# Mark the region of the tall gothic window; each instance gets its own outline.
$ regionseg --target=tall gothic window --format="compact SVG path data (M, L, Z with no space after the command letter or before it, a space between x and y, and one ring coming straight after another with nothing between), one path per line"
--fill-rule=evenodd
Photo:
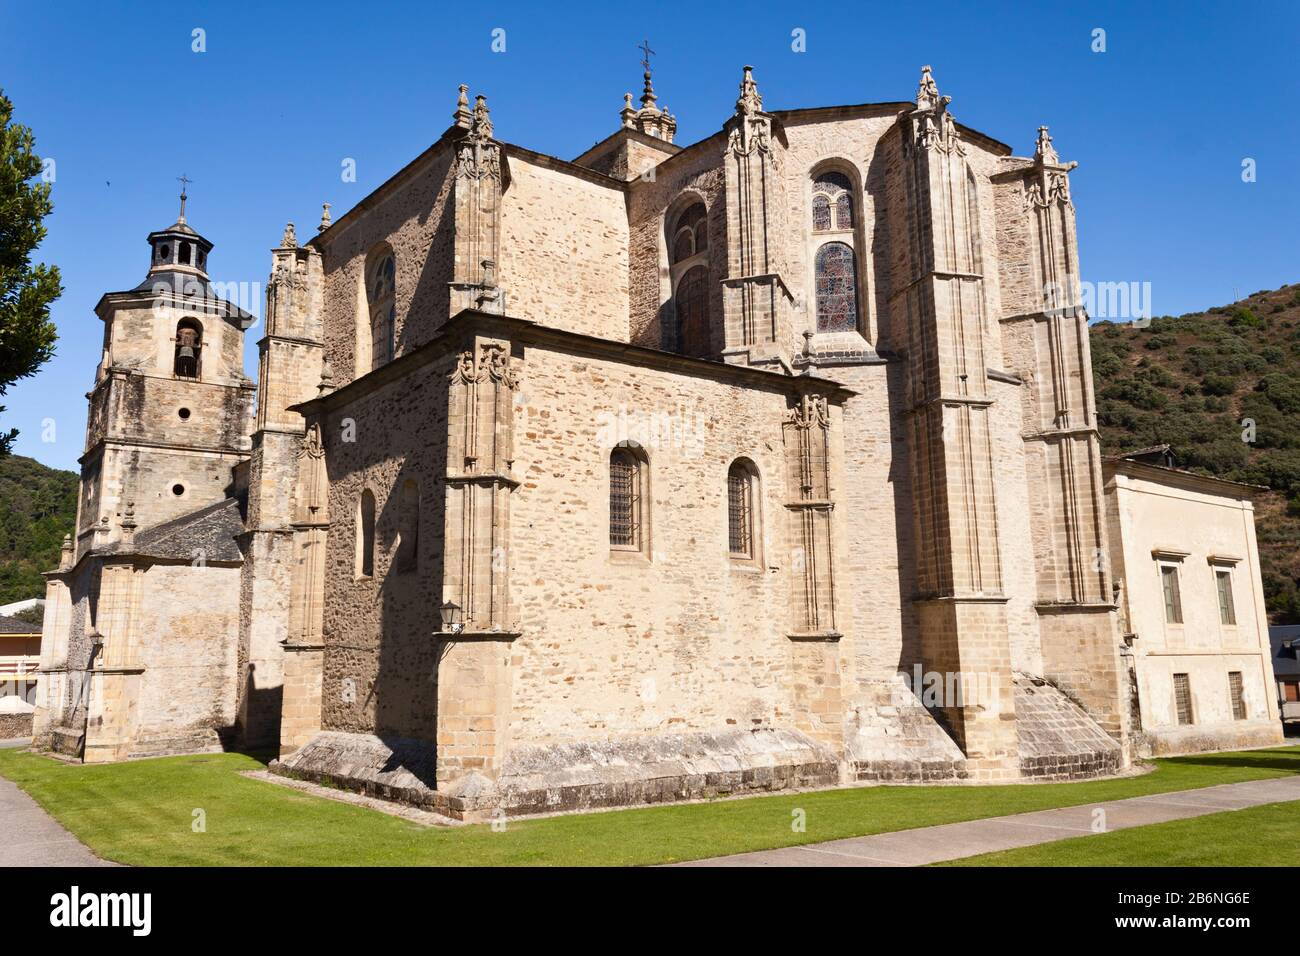
M728 526L728 549L731 557L741 559L753 559L755 555L756 523L755 519L756 503L754 470L746 461L738 460L730 466L727 478Z
M814 276L817 332L833 332L856 331L859 326L857 295L857 275L855 225L855 194L852 180L842 172L830 170L814 176L812 191L812 229L819 242L814 257Z
M850 231L854 225L852 193L852 183L845 174L835 171L820 173L814 180L813 189L814 231Z
M367 284L367 300L370 316L372 351L372 368L377 368L392 361L396 352L395 271L395 260L392 252L384 248L380 253L374 254L368 271Z
M628 442L613 449L610 456L610 549L622 551L644 551L646 544L646 522L647 460L639 447Z
M707 358L711 355L708 310L708 269L703 265L697 265L688 270L677 283L675 299L677 317L677 351L682 354L698 358Z
M671 240L671 261L675 264L707 250L707 221L705 205L696 201L677 217Z
M701 201L693 200L679 213L669 219L667 235L673 303L674 322L664 327L663 342L665 348L693 357L711 358L708 306L708 227L706 206Z
M857 326L856 275L855 260L852 247L842 242L832 242L822 245L817 251L815 264L816 310L817 332L835 332L854 331Z
M202 342L202 329L197 320L186 318L178 322L175 339L174 362L174 375L179 378L199 379Z
M362 493L358 506L357 523L356 573L358 577L372 577L374 572L375 534L375 526L376 504L374 494L367 488Z

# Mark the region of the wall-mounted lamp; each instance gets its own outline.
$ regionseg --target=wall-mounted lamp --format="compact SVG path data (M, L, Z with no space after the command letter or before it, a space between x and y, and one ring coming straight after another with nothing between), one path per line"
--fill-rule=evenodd
M462 609L455 602L448 600L438 607L442 626L442 633L449 633L453 635L459 635L464 629L464 624L462 618Z

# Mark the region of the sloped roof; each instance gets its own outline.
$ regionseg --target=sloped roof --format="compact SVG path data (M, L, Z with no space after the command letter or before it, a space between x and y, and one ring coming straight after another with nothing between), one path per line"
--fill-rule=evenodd
M190 513L137 532L131 545L119 543L100 553L137 554L154 558L193 560L198 552L209 562L239 562L243 558L235 538L245 530L239 499L229 498Z
M12 617L0 615L0 634L21 634L28 635L41 633L41 626L29 623Z

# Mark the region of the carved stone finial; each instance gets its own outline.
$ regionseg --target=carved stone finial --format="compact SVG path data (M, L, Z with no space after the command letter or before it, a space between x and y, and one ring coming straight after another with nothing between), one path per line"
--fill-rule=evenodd
M60 570L67 570L72 566L74 549L71 533L64 535L61 547L60 563L59 566Z
M632 92L626 92L624 99L624 105L620 113L620 115L623 127L630 128L634 126L634 119L636 115L636 111L632 104L633 96Z
M730 130L727 151L740 155L748 155L756 149L763 153L770 152L771 118L762 113L762 97L753 78L752 67L745 65L735 114L728 124Z
M915 124L915 143L923 149L937 148L945 152L964 152L954 121L947 108L953 98L940 94L932 74L932 68L928 65L923 66L917 94L917 109L911 114Z
M1060 165L1059 156L1052 143L1052 139L1048 131L1048 126L1039 126L1034 159L1039 165Z
M923 65L917 95L917 105L919 109L932 109L940 105L940 96L932 74L932 67L928 65Z
M653 90L651 72L647 69L643 75L643 92L640 101L642 109L655 109L656 95Z
M332 222L330 210L332 205L326 201L322 205L322 214L320 222L318 226L318 231L323 232L330 228Z
M470 129L473 115L469 109L468 98L468 86L462 83L458 89L457 106L453 116L456 126L466 129Z
M485 95L479 94L476 99L470 126L470 136L479 141L485 141L492 138L494 132Z
M281 248L297 248L297 244L295 228L293 222L288 222L283 232L281 243Z
M746 64L743 68L743 74L740 86L740 94L736 104L736 111L746 117L762 111L762 97L753 78L753 67Z

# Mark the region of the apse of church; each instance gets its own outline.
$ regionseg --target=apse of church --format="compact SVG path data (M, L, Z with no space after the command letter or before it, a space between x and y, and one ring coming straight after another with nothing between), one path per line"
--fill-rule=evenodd
M277 772L377 792L465 819L858 782L1057 780L1112 774L1128 767L1133 745L1112 582L1102 555L1109 547L1069 174L1044 126L1030 158L960 123L928 66L911 101L777 110L752 67L742 68L733 111L710 136L687 146L653 82L647 46L639 108L628 92L612 133L570 163L511 143L482 96L461 85L447 127L431 146L341 218L325 207L317 234L303 244L290 224L273 252L254 421L245 418L229 486L210 505L237 519L228 618L212 639L229 663L220 712L225 734L250 745L279 745ZM136 343L166 368L166 388L191 388L234 367L228 328L176 324L139 343L116 339L101 376L112 378ZM69 589L59 627L79 635L91 608L113 609L100 633L136 683L154 681L146 650L131 660L132 577L96 577L97 600L72 554L50 587ZM87 463L79 552L147 534L106 454ZM72 734L85 718L68 710L55 724ZM149 502L149 521L174 516ZM252 388L231 375L229 395ZM94 435L113 415L92 414Z

